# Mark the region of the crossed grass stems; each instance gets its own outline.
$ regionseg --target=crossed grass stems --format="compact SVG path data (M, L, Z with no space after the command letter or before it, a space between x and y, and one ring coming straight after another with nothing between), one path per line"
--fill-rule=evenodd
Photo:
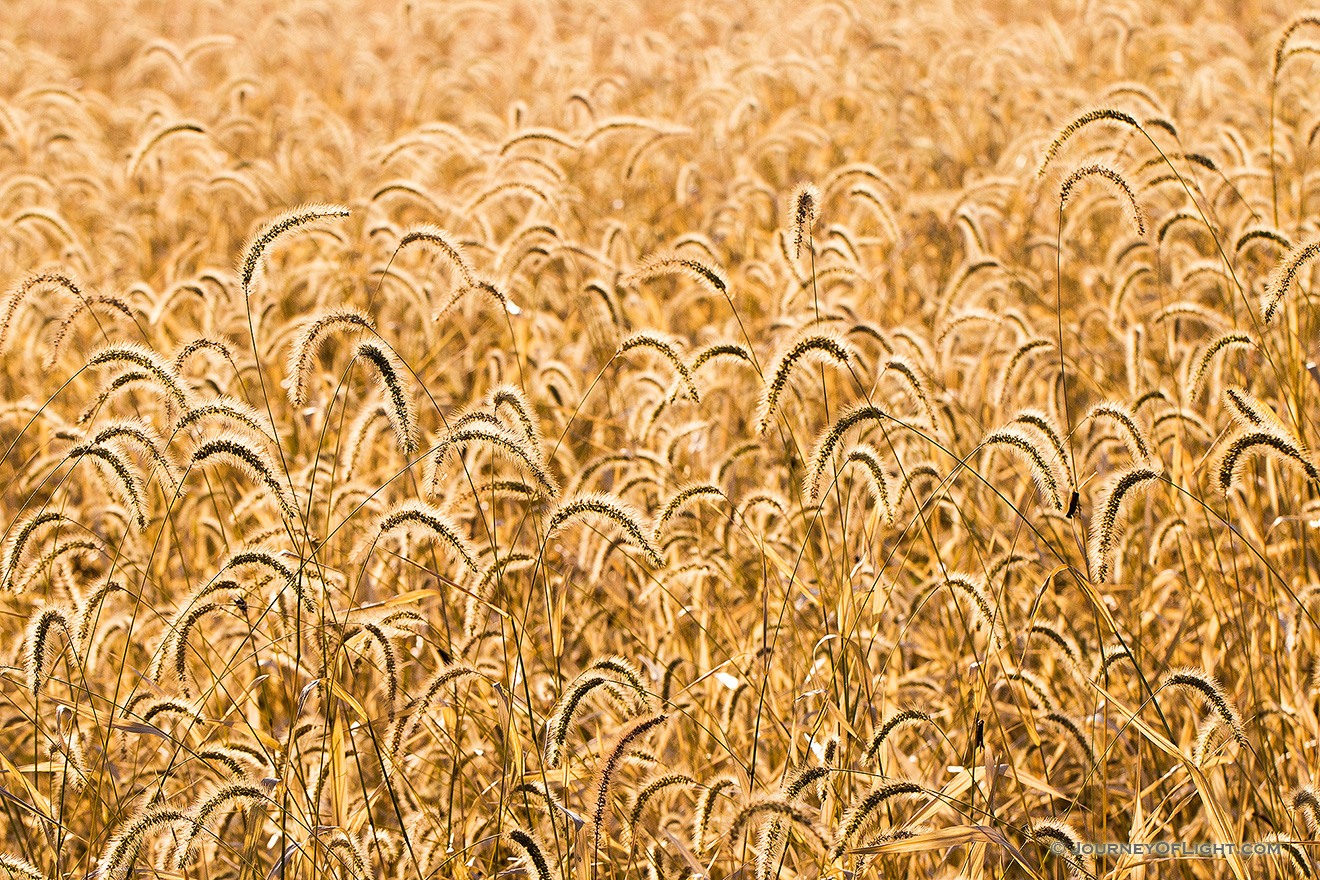
M915 418L894 417L886 406L872 401L884 373L876 376L872 389L868 392L866 383L854 368L855 354L838 337L809 332L799 338L771 362L776 364L764 383L765 391L762 402L762 417L757 421L768 431L772 423L784 449L792 450L796 457L804 462L807 457L793 432L793 424L784 417L774 418L779 413L779 398L785 387L790 387L796 363L800 359L819 358L821 398L828 418L831 392L824 372L826 366L833 366L848 376L854 392L863 397L858 409L850 412L862 412L861 407L869 408L865 411L868 418L878 423L886 451L902 469L903 458L888 429L891 421L897 431L910 432L948 457L953 464L934 492L923 501L917 497L915 488L903 477L912 499L916 502L916 517L899 532L902 539L913 529L928 542L943 580L933 585L920 602L924 605L938 589L946 585L971 601L967 609L956 601L953 607L958 630L968 644L976 644L974 621L978 616L993 635L992 640L999 637L995 628L1004 622L1000 619L1004 607L1002 596L992 597L979 592L986 589L975 582L965 582L958 573L945 566L929 513L948 497L955 477L964 472L977 480L1018 514L1017 527L1028 529L1043 546L1051 548L1060 566L1067 566L1069 560L1050 543L1049 537L1033 523L1028 513L1001 492L992 479L992 474L986 474L969 464L973 456L985 453L985 444L978 444L970 454L960 457L942 444L937 436L935 408L928 392L915 377L917 370L912 369L912 375L904 375L898 380L923 411ZM1025 432L1003 434L995 445L1004 445L1027 456L1025 463L1041 490L1041 495L1070 522L1073 539L1088 567L1085 573L1073 572L1079 582L1104 581L1108 572L1104 569L1110 558L1109 545L1117 546L1121 540L1116 535L1123 519L1122 512L1127 501L1126 491L1144 484L1160 484L1188 499L1207 521L1219 527L1232 528L1227 497L1222 514L1210 504L1209 500L1198 496L1191 487L1178 486L1162 469L1151 465L1149 452L1142 454L1144 438L1138 429L1132 427L1137 422L1122 404L1111 404L1108 413L1125 427L1125 434L1137 453L1133 459L1146 459L1136 462L1135 467L1118 476L1108 491L1098 496L1107 502L1099 507L1106 513L1098 522L1093 520L1093 527L1098 529L1088 542L1076 527L1076 520L1071 515L1074 505L1070 498L1065 506L1065 492L1061 488L1067 485L1069 494L1078 491L1078 467L1075 456L1074 431L1070 416L1064 420L1070 424L1062 433L1061 444L1068 451L1070 457L1066 473L1061 473L1064 461L1051 461L1051 458L1059 459L1053 442L1035 450L1035 456L1014 441L1035 436ZM419 487L415 480L416 465L429 456L438 458L438 448L414 458L365 498L314 547L307 541L312 532L309 525L313 515L313 498L320 467L320 451L325 442L330 420L326 418L318 439L305 508L295 511L286 505L285 518L288 539L295 545L294 555L298 561L294 576L301 584L305 568L314 568L321 583L331 583L331 567L321 558L321 548L326 547L344 525L365 509L373 496L403 476L413 481L413 490L419 492ZM1298 436L1294 436L1283 426L1262 420L1263 426L1242 433L1230 445L1223 455L1219 468L1219 486L1225 495L1242 479L1240 461L1244 454L1259 449L1273 453L1290 466L1301 466L1308 479L1315 481L1314 468L1305 466L1310 462ZM757 764L757 751L760 745L761 721L780 720L764 714L769 683L769 671L781 626L789 610L791 592L787 590L783 601L774 607L770 598L768 575L765 579L765 592L762 595L761 649L756 654L763 661L761 685L757 692L755 721L753 725L751 757L743 771L754 779ZM589 513L624 527L631 543L651 558L651 563L664 560L659 554L661 548L647 545L659 543L655 540L667 520L673 518L667 506L661 524L649 528L641 521L641 515L626 507L611 507L601 498L592 499L590 496L575 496L555 510L564 513L563 522L557 524L563 526L570 518L576 518L578 511L569 507L580 501L581 513ZM1153 702L1158 692L1169 686L1189 688L1206 700L1218 717L1218 725L1230 729L1237 741L1250 748L1243 738L1241 719L1237 717L1236 706L1210 677L1198 670L1171 672L1159 686L1152 687L1143 676L1139 665L1135 665L1142 689L1146 694L1145 702ZM254 285L257 283L264 250L286 233L297 229L308 212L294 212L259 233L248 248L242 265L242 292L249 307L246 312L254 359L261 362L256 322L250 308ZM627 726L608 755L598 780L596 801L591 823L593 832L591 870L597 869L596 851L600 849L602 832L606 824L605 812L622 746L630 743L632 734L641 734L664 723L662 714L646 716ZM659 354L675 368L684 388L695 404L700 390L691 375L685 375L683 368L687 365L672 343L660 338L643 339L635 345L629 343L638 336L631 337L621 346L618 354L601 368L560 433L557 443L562 443L575 419L594 389L605 379L607 371L615 367L617 359L635 347L647 348ZM810 233L809 221L814 221L816 195L811 195L806 189L799 192L793 199L791 213L798 221L794 224L794 242L800 250L805 244L812 265L808 275L813 293L813 307L817 319L820 319L819 293L816 284L816 249ZM58 625L68 629L69 621L61 623L56 615L45 609L34 621L33 635L28 639L29 676L33 683L34 707L39 708L42 680L45 678L45 635ZM274 444L281 457L277 467L265 462L245 461L243 453L244 444L236 441L228 449L216 447L216 451L229 453L238 459L244 459L249 470L266 482L270 494L278 498L285 485L295 498L298 491L295 488L296 481L280 443ZM384 345L368 350L367 356L375 366L382 386L392 403L386 410L396 416L393 421L401 427L409 420L401 414L406 407L402 405L397 389L403 386L403 381L397 375L391 380L391 371L397 374L395 363L388 355L393 351ZM1276 280L1270 290L1265 313L1271 316L1293 281L1297 269L1316 252L1312 244L1303 243L1300 248L1291 252L1281 262L1284 272L1278 278L1287 278L1287 285ZM550 862L545 859L543 853L538 857L541 844L534 837L519 829L509 832L509 842L521 851L533 874L544 875L550 871ZM113 471L119 475L123 493L130 497L139 491L124 463L116 462L106 443L93 444L85 448L73 447L79 450L77 457L94 454L106 460ZM366 873L365 859L357 852L351 839L335 837L328 848L344 870ZM304 627L311 622L304 619L304 612L320 610L323 614L326 605L315 605L310 610L304 606L303 596L299 595L294 603L293 615L295 626L292 636L296 647L294 654L295 668L302 665ZM191 814L163 812L150 814L149 818L159 822L175 822L189 817L195 830L205 827L208 818L197 818L203 812L209 817L208 807L222 797L215 793L203 804L200 813ZM973 798L956 806L969 817L984 815L997 828L1012 830L1012 826L1001 817L988 812L989 806L978 808ZM533 560L533 579L534 584L539 574L544 585L548 613L551 600L548 580L540 574L542 568L549 567L543 555L550 535L537 539L538 552ZM980 685L988 695L997 684L988 678L989 655L994 645L987 646L985 656L973 655ZM844 674L846 661L833 655L833 646L829 645L831 674L835 677L835 689L844 695L845 711L853 708L847 705L849 691L839 680ZM528 676L522 676L522 706L517 708L525 711L532 730L539 727L533 710L534 701ZM116 837L107 848L107 857L113 860L103 866L108 870L120 867L119 861L127 857L115 854L125 853L134 848L124 843L126 836ZM383 761L393 752L391 744L378 738L375 726L368 724L364 727L376 758ZM799 568L811 562L807 556L814 548L810 542L805 541L788 567L790 582L796 582ZM707 724L670 700L664 709L681 715L685 720L710 734L719 742L723 737L717 735ZM391 664L392 650L389 637L384 635L377 624L367 624L365 627L376 626L375 638L383 657L382 671ZM773 851L777 833L774 821L762 825L762 840L756 848L763 854ZM1062 292L1055 308L1059 323L1058 348L1061 374L1064 374L1067 355L1062 332ZM849 509L845 503L838 473L834 474L825 490L826 495L833 493L842 513ZM462 459L464 479L472 493L479 498L483 486L478 475L468 469L468 462ZM1116 121L1128 125L1127 120L1117 118L1117 111L1107 115L1102 115L1060 135L1059 144L1081 130L1082 127L1103 120ZM260 379L266 414L273 431L278 431L274 410L264 385L265 379L261 369L256 370ZM259 801L271 794L258 788L245 789L241 796L233 792L223 792L224 798L245 797L249 801ZM253 660L259 653L254 636L257 626L267 615L276 610L275 604L263 609L258 619L249 626L248 637L253 643ZM1197 205L1195 191L1199 189L1184 182L1173 160L1165 160L1173 173L1194 205ZM493 523L486 522L482 507L477 507L492 551L498 544L498 533ZM404 821L398 797L393 786L394 779L388 776L384 782L400 824ZM524 526L535 525L536 518L530 515L530 508L525 508L510 546L516 546ZM516 346L516 337L511 326L509 300L491 294L496 303L503 307L512 345ZM1256 346L1271 365L1281 387L1288 387L1283 380L1284 370L1274 362L1268 347ZM808 531L815 530L824 515L824 506L809 507ZM438 556L432 556L430 569L425 573L441 582L447 582ZM513 651L521 665L524 649L522 628L515 628ZM341 376L325 413L332 414L333 406L346 382L351 366ZM1244 538L1240 543L1272 572L1275 570L1261 552ZM332 655L340 662L348 662L347 640L342 640L334 646ZM884 504L879 487L884 486L884 473L876 479L874 469L870 469L877 504ZM875 575L864 594L867 603L881 586L879 573ZM323 632L346 623L332 619L316 621L316 629ZM1068 200L1060 194L1060 239L1055 249L1062 259L1063 204ZM1160 721L1169 740L1175 739L1171 726L1157 702ZM719 278L718 271L709 269L708 273L695 270L718 290L720 287L714 280ZM550 823L555 833L554 851L562 864L562 855L560 854L559 825L555 822ZM510 440L500 431L488 431L484 438L488 442ZM856 821L856 828L860 828L863 818L857 815L862 806L856 805L857 810L844 822L844 828ZM1232 263L1226 255L1217 237L1214 239L1229 273L1234 272ZM418 562L401 553L394 560L399 565L417 566ZM410 432L396 427L401 446L407 450ZM841 436L827 444L828 434L816 445L833 449L841 443ZM433 398L429 404L443 423L447 419L442 409ZM1118 179L1098 169L1093 173L1113 183L1122 181L1120 172ZM344 419L347 417L347 406L341 404L339 437L342 437ZM290 810L281 805L281 833L284 833L283 823L287 821ZM1130 121L1159 150L1158 145L1134 119ZM83 689L92 694L92 686L86 680L87 669L79 673L83 676ZM747 342L747 352L753 358L753 365L757 362L754 348L749 337ZM762 549L761 560L767 571L771 567L765 548ZM892 360L894 373L903 373L901 360ZM331 491L335 480L334 468L328 477L327 493ZM323 736L328 736L334 722L332 717L327 719ZM1125 187L1133 207L1138 207L1131 187ZM1128 644L1122 643L1122 633L1115 630L1123 650L1131 654ZM66 652L66 659L78 660L76 648ZM1031 605L1034 611L1044 592L1043 586ZM501 641L506 661L510 658L507 640ZM282 799L291 796L287 784L279 791ZM773 865L763 864L758 869L761 873L775 870ZM1286 579L1275 573L1287 591L1293 590ZM517 705L501 691L500 697L508 706ZM1235 288L1245 299L1245 291L1234 276ZM188 469L177 477L179 486L188 477ZM304 828L302 831L315 837L319 832L315 828ZM967 766L975 766L975 755L968 753ZM502 822L505 792L501 790L500 812ZM1102 632L1103 622L1098 618L1094 620L1097 632ZM733 303L726 288L721 290L731 307ZM68 682L65 682L68 687L76 680L71 668ZM531 618L530 606L524 609L524 621ZM369 555L374 552L374 541L362 555ZM652 581L659 589L667 589L663 581ZM500 589L502 573L496 575L496 589ZM414 374L414 381L424 389L427 386ZM1010 738L1002 727L999 732L1004 741ZM521 444L514 440L512 448L515 455ZM750 668L737 670L747 679ZM544 772L541 784L546 785L550 774ZM165 779L162 777L157 790L164 791ZM1101 671L1108 677L1108 666L1102 663ZM287 749L285 761L291 761L291 748ZM1282 791L1284 788L1275 781L1274 791ZM411 371L405 359L397 363ZM149 373L160 368L147 363ZM443 535L444 529L437 526L432 531ZM897 644L885 662L887 664L897 650ZM105 751L111 750L108 735L105 742ZM607 540L613 540L608 533L597 533ZM879 567L882 572L888 566L889 558ZM1065 392L1063 399L1066 411L1069 396ZM1209 354L1201 359L1202 365L1209 363ZM1078 872L1085 873L1085 866L1074 866ZM327 707L333 707L335 700L326 699ZM450 543L464 555L457 541ZM1062 284L1062 271L1056 276L1058 284ZM457 582L449 582L450 587L461 589ZM404 841L411 850L411 841L404 835ZM293 742L293 728L289 731L289 743ZM31 425L41 413L37 412L28 424ZM734 309L740 327L744 322ZM1299 436L1301 424L1292 427ZM119 703L117 692L110 704ZM200 464L196 453L191 464ZM333 717L334 708L327 708L327 713ZM156 535L159 542L163 537L163 530ZM1019 678L1029 683L1029 677L1020 675ZM810 198L811 205L804 205L804 199ZM548 493L554 487L542 485ZM457 859L461 853L455 853L449 859ZM339 463L338 449L333 460ZM739 760L730 749L730 758ZM705 493L708 498L716 497L713 493ZM390 710L393 711L394 701L390 699ZM1256 326L1258 336L1263 328ZM1000 590L1007 588L1006 579ZM144 821L145 817L135 819L135 822ZM787 850L778 857L786 858ZM366 566L362 569L362 576L366 575ZM920 605L912 613L915 618ZM889 789L879 789L882 792L891 793ZM1129 719L1123 729L1134 721ZM1214 231L1207 220L1206 227ZM1056 151L1053 147L1050 152L1051 157ZM41 717L34 709L34 717ZM635 837L636 829L629 829ZM646 695L654 700L655 694ZM553 450L548 457L553 460ZM823 621L828 628L828 618ZM1087 544L1091 552L1085 552ZM1056 572L1045 584L1060 572ZM1057 826L1041 826L1057 829ZM1082 179L1073 180L1074 185ZM93 630L97 623L91 622ZM41 732L35 731L37 739ZM441 863L443 868L449 860ZM34 490L33 497L40 493ZM813 461L813 472L817 463ZM186 648L186 637L182 640ZM995 717L1001 725L1002 719ZM22 559L15 558L15 564ZM913 793L896 791L892 793ZM206 443L216 443L209 439ZM776 618L772 626L771 618ZM134 616L139 610L135 607ZM1102 552L1096 552L1098 546ZM478 289L475 285L467 286Z

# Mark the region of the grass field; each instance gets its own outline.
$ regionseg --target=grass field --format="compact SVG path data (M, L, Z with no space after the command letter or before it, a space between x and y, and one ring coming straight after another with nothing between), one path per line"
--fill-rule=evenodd
M477 878L526 874L533 880L851 878L1313 877L1320 824L1320 535L1320 326L1313 273L1320 246L1320 15L1276 3L962 3L508 2L14 2L0 14L0 878Z

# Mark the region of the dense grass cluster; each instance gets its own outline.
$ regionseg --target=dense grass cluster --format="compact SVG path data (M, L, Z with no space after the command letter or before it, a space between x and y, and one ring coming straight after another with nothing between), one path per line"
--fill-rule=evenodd
M1320 468L1313 453L1320 403L1314 264L1320 253L1320 14L1236 4L901 5L527 2L65 3L19 2L1 8L0 211L0 445L0 878L481 878L513 871L541 880L821 877L1313 877L1319 828ZM1089 842L1266 842L1274 855L1179 859L1087 853Z

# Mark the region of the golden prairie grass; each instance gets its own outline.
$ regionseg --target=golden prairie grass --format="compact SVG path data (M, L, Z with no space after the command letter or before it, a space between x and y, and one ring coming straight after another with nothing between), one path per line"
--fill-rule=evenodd
M946 4L494 3L19 3L0 8L0 274L0 610L0 877L399 878L698 878L1306 876L1315 871L1320 669L1316 321L1319 13L1266 5ZM1273 854L1152 857L1087 851L1089 843L1266 843Z

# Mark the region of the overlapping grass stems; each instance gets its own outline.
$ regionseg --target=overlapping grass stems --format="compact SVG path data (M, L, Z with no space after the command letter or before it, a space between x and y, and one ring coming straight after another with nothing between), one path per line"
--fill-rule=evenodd
M6 619L0 707L0 877L490 877L512 870L543 880L575 877L1138 876L1137 857L1085 855L1086 841L1278 841L1278 856L1161 861L1160 876L1313 875L1316 797L1320 475L1316 460L1315 174L1320 13L1245 20L1204 5L1060 6L1048 20L923 2L875 17L844 6L613 5L376 4L211 7L180 0L170 33L94 5L9 3L0 18L25 40L0 46L0 270L0 442L4 443L0 600Z

